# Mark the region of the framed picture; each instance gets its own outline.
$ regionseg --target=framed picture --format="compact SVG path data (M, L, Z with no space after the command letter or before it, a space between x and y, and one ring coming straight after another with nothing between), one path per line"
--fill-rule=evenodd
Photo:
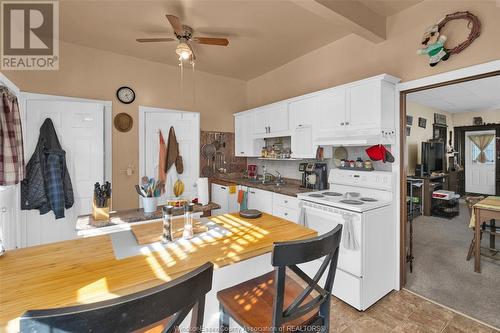
M410 136L411 134L411 126L406 126L406 136Z
M426 127L426 119L424 118L419 117L418 122L418 126L425 129Z
M408 126L412 126L413 122L413 116L407 115L406 118L406 123Z
M446 125L446 115L435 113L434 116L434 122L435 124Z

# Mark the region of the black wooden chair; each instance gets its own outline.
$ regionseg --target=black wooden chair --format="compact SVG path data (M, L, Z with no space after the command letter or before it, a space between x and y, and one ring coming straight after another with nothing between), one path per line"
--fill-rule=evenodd
M229 318L233 319L248 332L282 332L310 331L328 332L330 311L331 295L337 264L342 229L340 225L331 231L321 236L304 240L289 242L275 243L272 256L272 265L276 268L271 272L218 292L217 296L220 304L220 332L229 332ZM296 265L316 260L321 258L325 258L314 276L310 277ZM319 286L320 278L327 272L325 286ZM296 276L287 273L287 268L291 270Z
M205 295L212 289L213 263L207 263L202 266L170 282L139 292L110 300L95 303L62 308L27 311L20 319L20 333L27 333L69 333L90 332L94 333L157 332L179 332L178 327L192 309L191 327L190 332L201 332L202 328L205 302Z

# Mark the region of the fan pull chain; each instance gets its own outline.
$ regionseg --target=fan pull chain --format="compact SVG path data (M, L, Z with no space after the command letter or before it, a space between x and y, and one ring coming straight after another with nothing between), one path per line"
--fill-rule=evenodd
M196 94L196 85L195 66L195 62L193 61L191 61L192 69L192 85L193 85L192 89L193 95L193 99L192 104L193 102L193 107L195 106Z
M183 81L184 83L183 62L181 57L179 58L180 64L179 62L180 70L180 83L181 97L181 101L183 100L184 96L184 88Z

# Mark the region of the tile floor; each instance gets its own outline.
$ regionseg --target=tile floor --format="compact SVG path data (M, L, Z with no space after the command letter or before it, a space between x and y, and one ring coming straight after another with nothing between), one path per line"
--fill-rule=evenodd
M365 312L360 312L334 297L331 307L330 333L366 333L391 332L398 333L402 332L409 333L463 333L467 332L484 333L500 332L454 312L428 301L405 290L389 294Z

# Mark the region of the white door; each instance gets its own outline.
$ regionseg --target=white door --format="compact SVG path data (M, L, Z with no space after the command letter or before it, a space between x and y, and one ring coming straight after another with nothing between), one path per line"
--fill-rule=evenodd
M14 186L0 186L0 241L2 241L6 249L15 249L18 243L17 239L19 224L17 212L18 212L18 205L16 201L18 201L19 197L18 185Z
M228 213L229 207L229 193L228 186L225 186L217 184L212 184L211 187L211 201L215 203L220 205L221 208L213 211L211 215L217 216L215 215L220 215Z
M39 130L45 119L50 118L53 123L61 145L66 153L66 162L73 188L75 202L72 208L65 211L65 218L55 220L53 212L41 216L37 210L26 211L26 246L30 246L76 238L76 222L77 216L91 213L92 200L94 183L98 182L102 183L104 179L104 105L96 102L79 102L55 100L42 100L28 99L26 103L26 122L23 129L26 133L25 152L26 162L31 158L36 146L39 135Z
M345 89L341 89L337 89L328 91L318 96L317 109L318 128L316 137L329 137L340 134L338 133L345 128L346 114L346 100Z
M262 108L256 109L252 111L253 121L254 127L253 125L253 130L254 134L264 134L268 133L269 120L270 116L267 108L263 107Z
M494 195L495 193L495 168L496 170L495 161L496 152L495 149L496 140L494 138L485 150L487 160L483 163L479 162L477 158L481 150L471 141L470 136L475 135L491 134L495 135L495 130L490 131L481 131L465 132L465 180L466 185L465 192Z
M199 177L200 131L199 113L177 111L173 110L143 107L139 107L140 115L140 171L139 178L145 175L152 178L158 179L159 161L159 131L161 131L166 144L168 144L168 136L170 127L174 127L177 141L179 145L180 156L182 157L184 170L182 174L167 175L166 190L159 201L159 204L165 204L168 197L172 195L173 182L178 179L182 181L185 186L185 190L181 197L191 200L197 196L196 181ZM131 188L131 194L136 192Z

